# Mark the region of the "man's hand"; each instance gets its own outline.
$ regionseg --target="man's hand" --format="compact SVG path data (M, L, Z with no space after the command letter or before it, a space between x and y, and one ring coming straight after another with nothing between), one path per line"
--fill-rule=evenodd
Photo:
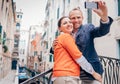
M96 13L98 13L96 14L102 18L100 19L104 22L107 22L108 20L108 10L106 5L105 2L101 1L97 1L98 3L98 9L96 9L92 10Z
M97 80L100 82L101 82L101 84L102 84L102 78L101 75L95 72L93 72L92 76Z

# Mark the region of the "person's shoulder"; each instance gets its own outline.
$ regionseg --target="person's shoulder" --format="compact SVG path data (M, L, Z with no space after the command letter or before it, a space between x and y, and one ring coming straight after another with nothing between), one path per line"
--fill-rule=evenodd
M64 33L62 34L61 34L57 37L57 41L58 39L60 43L69 42L67 41L71 40L72 36L70 34Z
M82 28L82 31L86 32L90 32L90 31L94 30L95 26L93 24L89 23L85 24L84 24L81 26L79 32Z
M89 24L84 24L83 26L83 30L88 31L90 31L94 29L96 27L91 23L87 23Z
M71 35L67 33L63 33L62 35L61 33L59 37L64 38L69 36Z
M71 35L67 33L62 33L64 34L60 34L57 39L65 40L67 38L71 38Z
M87 23L89 24L84 24L83 27L87 28L91 27L93 27L95 26L91 23Z

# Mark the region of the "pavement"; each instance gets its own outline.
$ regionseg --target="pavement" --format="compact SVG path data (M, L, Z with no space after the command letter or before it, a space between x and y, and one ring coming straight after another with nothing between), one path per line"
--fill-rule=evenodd
M6 76L2 79L0 80L0 84L18 84L18 74L16 70L12 70L6 75L8 76Z

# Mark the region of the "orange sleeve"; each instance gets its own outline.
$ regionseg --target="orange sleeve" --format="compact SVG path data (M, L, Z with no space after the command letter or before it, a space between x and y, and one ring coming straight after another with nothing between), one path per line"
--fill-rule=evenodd
M75 41L74 38L70 35L66 35L64 39L63 40L63 46L72 57L74 60L80 58L82 56L82 52L80 52L76 44L75 45Z

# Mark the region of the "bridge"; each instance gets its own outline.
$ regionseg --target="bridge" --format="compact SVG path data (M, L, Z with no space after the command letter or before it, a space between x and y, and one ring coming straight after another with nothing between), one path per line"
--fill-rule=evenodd
M109 57L99 56L100 58L100 60L103 66L104 71L103 76L103 84L120 84L120 78L119 80L120 76L120 59L113 58ZM51 78L52 74L52 68L48 70L33 77L21 83L22 84L52 84Z

